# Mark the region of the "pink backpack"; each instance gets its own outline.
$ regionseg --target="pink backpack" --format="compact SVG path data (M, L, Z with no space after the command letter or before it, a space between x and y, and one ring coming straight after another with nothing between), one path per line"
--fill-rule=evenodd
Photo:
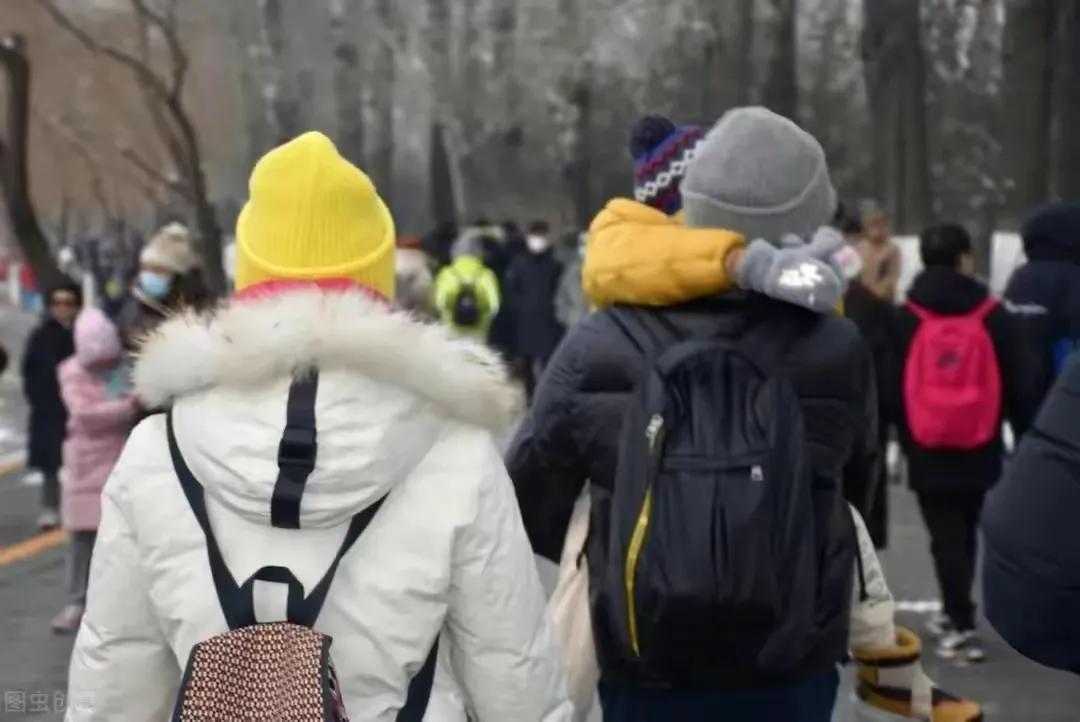
M944 316L935 314L909 300L905 306L921 320L906 361L904 380L904 398L909 430L914 441L922 447L936 449L967 450L985 445L999 433L1002 405L1002 385L999 365L991 338L984 322L997 305L996 299L988 298L972 312L963 316Z

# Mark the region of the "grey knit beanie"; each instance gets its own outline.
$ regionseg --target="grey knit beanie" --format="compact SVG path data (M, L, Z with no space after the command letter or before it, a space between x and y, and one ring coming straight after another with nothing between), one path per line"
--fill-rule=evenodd
M724 228L736 231L751 239L762 238L776 245L787 233L807 238L819 227L829 222L837 207L837 196L829 176L824 150L815 138L791 121L762 107L736 108L726 113L699 144L682 185L682 193L687 225L693 227Z

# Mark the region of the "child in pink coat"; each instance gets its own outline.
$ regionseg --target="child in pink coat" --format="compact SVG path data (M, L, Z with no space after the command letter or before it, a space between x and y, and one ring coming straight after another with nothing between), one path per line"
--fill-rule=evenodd
M85 603L91 555L101 517L101 492L122 451L131 425L137 413L137 404L129 392L125 372L120 362L122 350L117 329L99 309L86 309L76 319L74 331L75 354L60 365L58 372L61 395L68 410L67 437L63 448L64 470L61 506L63 527L68 531L69 541L67 570L68 604L52 622L52 628L59 633L71 633L78 629Z

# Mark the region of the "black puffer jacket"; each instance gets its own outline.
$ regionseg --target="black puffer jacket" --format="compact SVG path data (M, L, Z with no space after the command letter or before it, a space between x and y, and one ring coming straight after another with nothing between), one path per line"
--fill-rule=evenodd
M1024 225L1022 232L1028 263L1015 271L1006 289L1005 296L1017 318L1018 341L1037 350L1035 361L1027 376L1017 380L1029 406L1037 407L1050 389L1056 375L1055 347L1062 342L1080 342L1080 204L1055 204L1037 213Z
M1000 434L984 447L961 451L927 449L919 446L910 438L905 411L898 420L903 444L908 458L910 484L915 491L930 493L958 493L984 491L994 484L1000 476L1004 445ZM1009 420L1018 434L1022 434L1030 424L1034 411L1029 399L1024 398L1019 380L1031 372L1035 357L1031 349L1015 342L1014 319L1004 306L998 306L986 318L985 323L994 346L1002 378L1003 396L1003 417ZM948 268L931 267L917 277L908 294L909 299L930 311L944 315L965 315L975 310L988 296L987 288L975 279ZM901 351L901 361L897 366L896 388L903 389L904 368L920 322L908 308L900 308L897 321L897 336Z
M1045 665L1080 673L1080 527L1077 523L1080 501L1080 358L1076 357L1066 366L998 486L989 495L982 518L985 543L983 586L987 618L1000 634L1021 653Z
M57 373L59 365L74 353L73 331L48 317L32 333L27 342L21 369L24 393L30 409L28 433L28 467L50 474L54 473L61 467L63 442L66 436L67 410L61 397Z
M864 435L876 433L876 408L866 400L873 392L873 370L869 352L850 320L821 316L755 295L732 293L659 312L685 335L736 338L758 324L765 324L787 342L784 359L803 406L814 475L816 516L822 572L820 576L820 642L807 657L801 673L825 672L845 655L854 555L854 540L850 517L839 493L842 468ZM536 552L548 558L558 560L573 504L586 480L591 482L593 513L587 553L593 573L606 565L604 545L622 418L632 390L645 370L646 358L608 310L585 318L567 337L547 368L531 412L509 450L507 464L517 492L527 532ZM628 673L599 649L605 679L621 679ZM592 594L599 593L600 584L592 583Z

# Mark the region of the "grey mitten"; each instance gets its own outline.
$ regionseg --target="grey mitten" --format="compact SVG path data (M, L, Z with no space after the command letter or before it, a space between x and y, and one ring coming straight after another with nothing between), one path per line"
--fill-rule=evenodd
M750 243L736 271L738 285L745 289L756 291L775 299L803 307L819 313L826 313L834 310L842 298L845 290L845 285L829 263L818 259L810 253L811 244L803 244L797 247L776 248L766 241L759 239Z
M830 226L821 226L814 234L808 244L797 235L789 234L783 237L780 244L783 248L796 249L801 248L813 258L827 262L843 281L851 281L859 276L862 269L862 261L857 250L847 242L838 230Z

